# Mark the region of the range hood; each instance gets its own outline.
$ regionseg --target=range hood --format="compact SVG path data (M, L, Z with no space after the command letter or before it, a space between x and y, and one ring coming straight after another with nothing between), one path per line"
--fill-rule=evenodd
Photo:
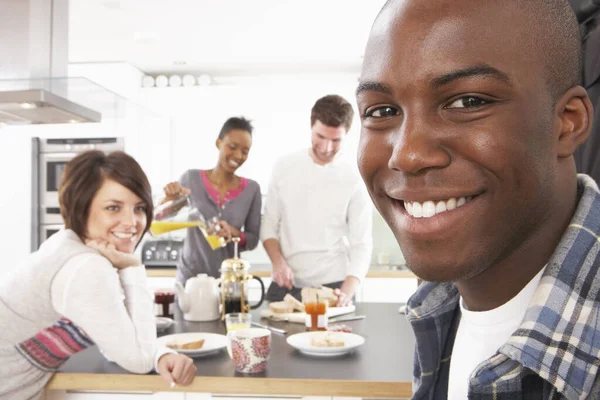
M109 91L94 84L71 78L68 69L69 0L15 0L7 2L11 7L11 12L0 13L0 57L0 126L22 125L59 124L94 122L99 122L107 116L106 110L112 110L115 100L111 98Z
M22 90L0 91L0 124L15 125L42 124L80 123L89 122L101 122L101 114L94 110L43 89L30 89L28 90Z

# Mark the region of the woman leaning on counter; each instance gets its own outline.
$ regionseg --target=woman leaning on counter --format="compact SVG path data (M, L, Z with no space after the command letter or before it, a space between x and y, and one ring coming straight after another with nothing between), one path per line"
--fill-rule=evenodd
M67 164L59 190L60 211L66 226L47 240L5 279L0 284L0 320L3 324L0 339L0 399L38 398L52 375L70 356L95 344L110 359L131 372L146 373L155 368L167 382L185 385L192 382L196 370L192 359L156 345L156 330L152 296L146 287L146 270L133 252L152 220L151 189L145 174L134 159L122 152L116 152L106 155L99 151L89 151L79 155Z
M215 143L219 153L217 165L213 169L207 170L192 169L185 172L178 182L172 182L165 186L166 201L181 194L189 194L192 204L206 219L217 218L221 229L219 234L229 240L233 237L240 237L240 251L253 249L258 245L261 214L261 194L259 184L255 181L234 174L246 161L252 145L252 128L251 122L242 117L232 117L225 122ZM177 269L177 280L183 284L191 277L203 272L214 277L218 277L222 261L235 255L233 243L229 243L224 247L213 250L205 239L200 230L196 228L189 228L184 243L182 257Z

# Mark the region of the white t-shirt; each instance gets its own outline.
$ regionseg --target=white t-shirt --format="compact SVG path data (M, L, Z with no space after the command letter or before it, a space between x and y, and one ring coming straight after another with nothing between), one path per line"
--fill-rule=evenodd
M465 308L462 297L460 298L461 318L457 332L450 364L448 392L448 400L464 400L468 398L469 380L471 375L480 364L494 355L499 349L519 327L525 315L527 309L545 269L543 268L518 294L506 303L495 309L482 312L473 312Z
M261 227L261 241L273 238L279 241L282 253L294 274L294 285L298 287L313 286L340 281L350 275L362 280L367 273L370 263L372 247L372 206L363 182L355 168L340 157L325 165L320 165L314 162L306 148L278 160L274 167L265 205L265 210Z

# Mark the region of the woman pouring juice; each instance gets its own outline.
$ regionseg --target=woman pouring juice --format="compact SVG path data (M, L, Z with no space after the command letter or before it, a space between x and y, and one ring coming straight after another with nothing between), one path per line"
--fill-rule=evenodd
M256 181L239 176L234 173L246 161L252 145L252 126L249 121L242 117L232 117L225 122L215 143L219 153L217 165L211 170L192 169L185 172L178 181L167 184L164 189L165 200L175 199L183 195L188 195L193 207L217 227L212 233L230 243L222 247L210 233L206 236L197 228L188 228L181 259L177 269L177 280L183 284L191 277L203 272L214 277L219 277L219 271L222 261L234 256L234 246L229 240L233 237L240 237L239 245L241 250L252 250L257 246L260 228L261 208L261 194L259 185Z

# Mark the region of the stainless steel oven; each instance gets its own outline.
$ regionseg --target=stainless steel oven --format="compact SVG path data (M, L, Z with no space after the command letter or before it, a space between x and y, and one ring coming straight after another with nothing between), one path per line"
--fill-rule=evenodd
M41 194L40 203L42 207L47 206L53 206L58 204L58 188L60 183L61 177L66 165L77 153L68 153L40 153L39 159L40 167L39 173L40 179L40 192Z
M54 138L48 139L32 138L33 155L32 174L32 251L36 251L41 243L62 227L63 222L60 212L58 198L58 190L66 164L78 154L84 151L93 149L100 150L107 153L118 150L124 151L124 138L106 137L104 138Z

